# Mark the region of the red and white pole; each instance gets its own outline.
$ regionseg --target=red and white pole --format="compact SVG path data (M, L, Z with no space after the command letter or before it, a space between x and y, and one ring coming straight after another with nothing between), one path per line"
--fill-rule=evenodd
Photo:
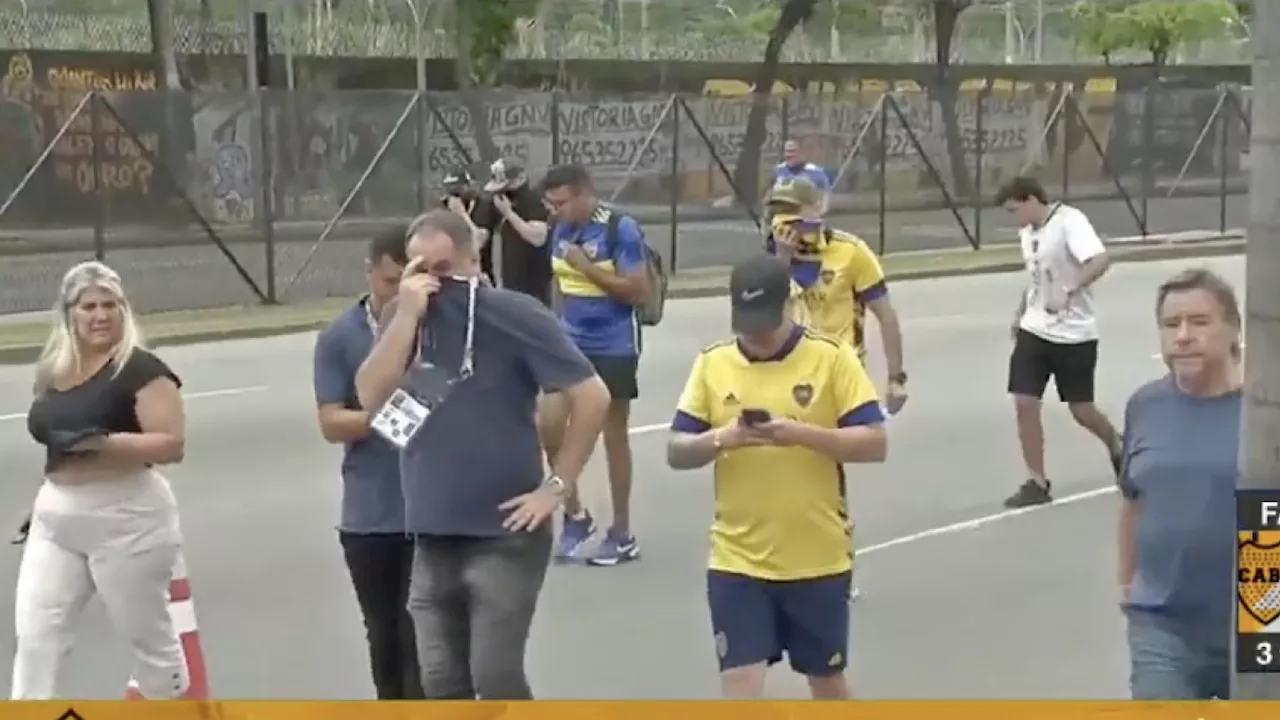
M205 662L198 632L197 621L185 559L180 553L173 572L169 587L169 600L168 609L172 623L181 643L189 676L189 689L180 699L195 700L209 699L209 686ZM140 700L144 699L135 680L130 678L126 691L126 700Z

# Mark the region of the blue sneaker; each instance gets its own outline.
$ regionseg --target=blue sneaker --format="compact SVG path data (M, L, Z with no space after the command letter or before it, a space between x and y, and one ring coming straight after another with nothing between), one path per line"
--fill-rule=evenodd
M581 516L575 518L565 515L562 530L554 556L556 560L562 562L572 560L585 543L593 536L597 529L590 514L584 511Z
M611 528L606 537L594 555L586 561L591 566L615 566L627 562L639 559L640 553L636 538L632 535L621 535Z

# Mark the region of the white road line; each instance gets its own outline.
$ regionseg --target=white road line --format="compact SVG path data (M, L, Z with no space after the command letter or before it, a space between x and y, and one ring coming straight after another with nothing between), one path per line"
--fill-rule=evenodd
M237 387L214 390L189 393L184 394L184 399L188 400L203 399L228 396L232 396L265 391L269 388L264 385L254 386ZM13 421L26 419L26 412L0 415L0 421Z
M947 535L977 529L996 522L1031 513L1071 504L1111 494L1116 491L1116 486L1107 486L1063 497L1049 504L1009 510L965 521L926 530L868 546L857 550L856 555L861 556L934 537Z
M670 427L670 423L661 423L657 424L653 424L631 427L628 431L630 435L637 435L655 432L667 429Z

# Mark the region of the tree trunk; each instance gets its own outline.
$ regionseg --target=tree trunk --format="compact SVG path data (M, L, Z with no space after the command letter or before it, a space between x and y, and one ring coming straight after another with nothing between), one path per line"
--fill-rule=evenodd
M181 77L179 73L174 42L174 22L172 0L147 0L147 6L153 57L157 76L163 79L163 87L169 90L178 90L182 88Z
M498 150L492 136L483 89L494 86L497 77L480 78L473 56L474 50L472 39L475 31L461 5L465 0L457 0L454 10L456 37L455 75L462 102L471 120L470 129L480 157L473 157L472 173L487 173L489 165L498 159Z
M1250 208L1246 263L1246 326L1248 331L1245 353L1246 404L1243 416L1240 487L1251 489L1280 490L1280 2L1257 2L1251 40L1254 49L1252 122L1250 148ZM1232 699L1267 700L1280 699L1280 675L1236 675Z
M962 5L952 0L936 0L934 4L935 58L937 73L932 94L943 126L946 150L953 184L951 190L955 199L971 197L973 185L958 119L959 81L952 69L952 46L959 17L967 5Z
M781 52L794 27L783 27L781 22L769 37L762 63L758 66L752 90L752 103L745 128L742 147L734 172L733 183L736 189L735 200L741 199L754 200L759 194L761 156L764 142L767 138L767 125L772 95L772 90L777 78Z

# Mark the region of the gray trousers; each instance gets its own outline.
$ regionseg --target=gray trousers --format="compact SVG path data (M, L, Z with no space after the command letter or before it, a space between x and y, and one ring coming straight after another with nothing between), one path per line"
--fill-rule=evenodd
M425 699L532 700L524 668L527 640L549 562L553 536L549 526L534 532L489 538L419 536L416 540L408 605L414 624Z

